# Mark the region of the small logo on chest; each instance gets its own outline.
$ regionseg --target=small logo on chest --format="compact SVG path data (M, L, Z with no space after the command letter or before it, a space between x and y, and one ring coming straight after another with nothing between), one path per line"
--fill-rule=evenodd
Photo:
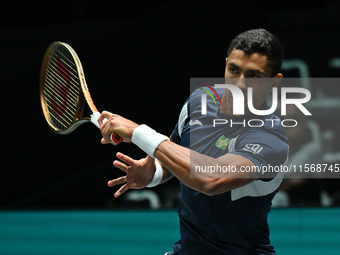
M251 153L255 154L259 154L263 149L263 147L258 144L246 144L244 148L242 149L245 151L251 152Z
M223 134L217 141L215 144L215 146L223 150L225 150L227 148L230 141L230 139L225 137Z

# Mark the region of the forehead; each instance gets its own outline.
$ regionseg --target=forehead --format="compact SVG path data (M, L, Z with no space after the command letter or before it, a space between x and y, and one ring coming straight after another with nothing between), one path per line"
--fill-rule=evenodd
M230 54L228 58L228 64L232 63L236 65L245 70L249 69L254 70L259 70L267 74L270 74L271 70L269 65L268 62L268 58L265 54L259 53L246 54L246 53L241 50L234 49Z

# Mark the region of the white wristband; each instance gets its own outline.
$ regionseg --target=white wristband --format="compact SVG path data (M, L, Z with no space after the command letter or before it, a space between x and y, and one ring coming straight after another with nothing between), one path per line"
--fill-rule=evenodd
M170 139L166 136L156 132L156 131L144 124L143 124L139 126L134 130L134 131L131 139L133 143L139 147L139 148L152 157L155 158L154 154L156 150L160 144L161 143L166 140Z
M163 170L161 165L156 161L155 160L156 168L152 181L145 187L154 187L158 185L162 180L163 176Z

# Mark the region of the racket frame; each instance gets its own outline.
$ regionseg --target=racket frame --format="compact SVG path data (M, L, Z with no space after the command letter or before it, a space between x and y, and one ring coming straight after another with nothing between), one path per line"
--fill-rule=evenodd
M78 56L72 47L66 43L58 41L54 41L56 42L51 43L46 52L44 58L41 70L40 79L40 99L43 113L48 124L52 131L59 134L69 134L75 130L79 126L84 123L91 122L91 117L82 117L83 113L86 100L86 102L92 112L99 112L94 104L87 85L82 65L80 60ZM43 90L45 77L47 70L47 66L51 55L51 51L58 45L61 45L65 47L73 57L77 70L79 80L81 89L79 92L79 99L76 106L76 113L74 118L70 126L64 130L58 129L52 122L50 116L49 111L45 102L44 94Z

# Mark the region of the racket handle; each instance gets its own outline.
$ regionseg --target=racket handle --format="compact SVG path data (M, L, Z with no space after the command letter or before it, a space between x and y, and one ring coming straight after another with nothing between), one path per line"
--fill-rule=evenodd
M113 143L118 144L122 142L123 140L123 138L116 133L114 131L112 134L111 132L110 138Z
M98 112L93 112L93 114L91 116L91 122L99 128L100 128L100 126L98 122L98 118L99 118L101 114Z
M123 138L116 133L112 132L114 133L111 133L110 137L111 141L115 144L118 144L122 142L123 140ZM91 122L97 126L99 129L100 127L100 126L98 122L98 118L99 118L101 114L98 112L93 112L93 114L91 116ZM106 117L103 121L104 122L108 121L107 120Z

